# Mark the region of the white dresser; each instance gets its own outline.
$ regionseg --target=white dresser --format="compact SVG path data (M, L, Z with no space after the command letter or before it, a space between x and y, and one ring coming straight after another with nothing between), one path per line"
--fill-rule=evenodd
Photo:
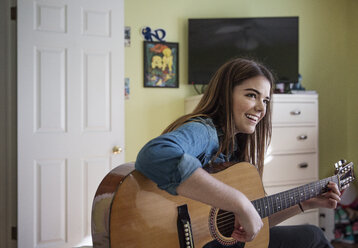
M283 191L314 181L318 181L318 95L314 94L274 94L273 99L273 110L272 117L273 133L270 148L265 160L263 180L266 192L269 195ZM295 216L281 223L281 225L311 224L319 226L319 211L318 210L310 210ZM190 113L201 99L201 95L185 98L185 113Z
M272 124L272 138L270 147L265 160L263 179L266 192L269 195L302 185L319 179L318 170L318 97L316 94L276 94L273 97ZM301 224L308 224L319 225L319 209L306 211L305 213L297 215L280 224L282 225Z

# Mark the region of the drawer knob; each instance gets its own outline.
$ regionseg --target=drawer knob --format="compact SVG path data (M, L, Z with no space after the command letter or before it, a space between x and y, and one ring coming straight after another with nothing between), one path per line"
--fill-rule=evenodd
M293 115L300 115L301 113L301 111L299 110L294 110L290 112L292 116Z
M308 167L308 163L303 162L305 163L301 163L297 166L299 166L299 168L307 168Z
M298 140L305 140L309 137L306 135L300 135L299 137L298 135Z

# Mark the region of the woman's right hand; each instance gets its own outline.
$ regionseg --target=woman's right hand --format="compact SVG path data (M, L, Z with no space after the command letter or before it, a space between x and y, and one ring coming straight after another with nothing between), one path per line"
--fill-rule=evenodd
M241 242L248 242L253 240L257 235L263 226L263 223L261 218L256 210L249 200L248 201L243 209L237 213L235 213L235 227L233 232L232 235L233 238Z
M263 223L259 215L249 199L240 191L227 185L213 177L201 168L199 168L187 179L177 187L177 193L182 196L205 203L211 206L235 213L235 228L232 237L242 242L247 242L253 240L263 226Z

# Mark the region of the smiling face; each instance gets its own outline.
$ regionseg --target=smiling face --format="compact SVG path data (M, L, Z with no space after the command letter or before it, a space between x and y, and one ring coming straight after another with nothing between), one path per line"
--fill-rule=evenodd
M252 134L255 130L256 126L266 113L267 104L269 104L270 98L270 82L263 76L257 76L243 81L240 85L235 86L233 90L233 115L237 132L241 133Z

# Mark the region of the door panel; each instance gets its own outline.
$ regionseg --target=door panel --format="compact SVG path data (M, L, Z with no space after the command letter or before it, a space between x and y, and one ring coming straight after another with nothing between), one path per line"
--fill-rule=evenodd
M35 77L34 81L35 87L34 97L35 101L35 107L34 111L35 115L35 132L66 132L67 121L66 108L66 80L67 68L65 64L67 60L66 52L66 48L44 48L36 47L34 68L35 72Z

